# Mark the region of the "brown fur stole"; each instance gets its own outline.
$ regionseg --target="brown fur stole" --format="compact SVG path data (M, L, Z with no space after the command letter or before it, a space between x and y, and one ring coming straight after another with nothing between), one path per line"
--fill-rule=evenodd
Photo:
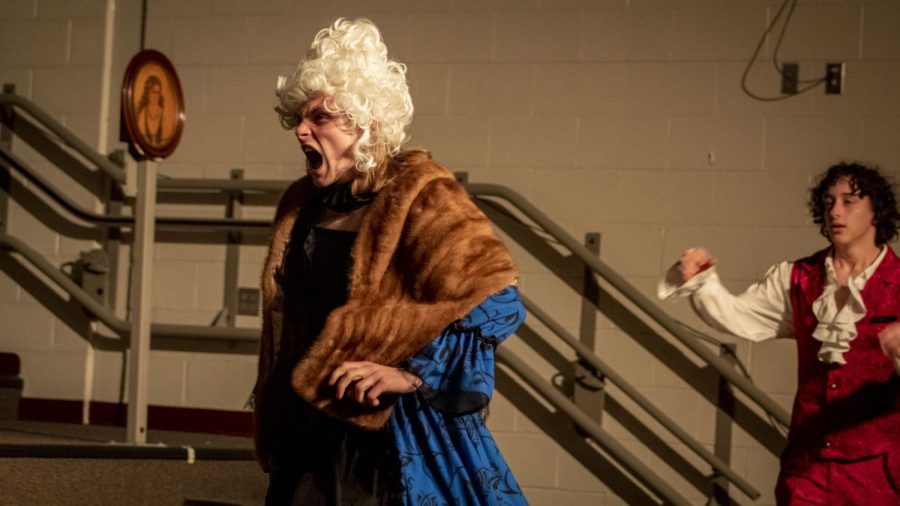
M351 400L335 401L333 388L326 385L329 374L344 361L366 361L395 366L413 356L451 324L489 296L514 282L517 271L503 243L493 232L491 224L448 170L422 155L408 161L394 180L382 189L366 211L353 250L348 301L329 315L322 331L293 371L292 386L308 402L327 413L366 428L379 428L387 421L392 407L389 402L375 408L363 406ZM294 220L313 189L307 177L303 178L289 188L278 207L273 236L262 279L264 319L260 353L258 389L264 388L278 345L276 291L274 273L281 263Z

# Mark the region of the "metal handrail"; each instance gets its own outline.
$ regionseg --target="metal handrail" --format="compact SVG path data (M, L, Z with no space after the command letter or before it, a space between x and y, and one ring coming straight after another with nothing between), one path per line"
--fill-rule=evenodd
M690 504L657 475L610 436L594 421L570 401L550 386L511 352L502 348L498 352L498 356L529 384L575 421L580 426L617 461L641 479L660 495L673 504ZM703 448L590 351L523 295L522 297L527 309L577 351L579 355L608 377L638 404L724 476L752 498L759 497L759 492L732 471L726 464ZM0 248L15 250L79 302L85 309L122 337L129 337L131 329L130 323L118 317L21 240L6 234L0 234ZM184 337L253 342L258 340L259 335L256 329L225 328L182 325L152 324L151 335L155 337Z
M286 190L293 181L283 180L225 179L197 178L173 178L159 177L156 186L161 189L172 190L200 190L223 191L237 191L242 192L255 191L269 193L280 193Z
M551 387L535 372L510 351L500 347L497 356L510 366L512 370L569 416L622 465L640 478L661 496L673 504L682 505L690 504L648 467L604 431L597 423L561 394ZM37 252L19 239L4 233L0 233L0 249L11 250L21 255L72 297L99 320L125 339L130 335L130 323L119 318L46 260ZM260 331L252 329L191 326L185 325L152 324L150 333L155 337L184 337L239 341L258 341ZM72 448L48 451L46 457L63 457L73 458ZM100 456L97 452L108 458L115 457L106 453L119 451L93 447L84 451L96 457ZM161 453L153 452L153 458L177 458L181 454L174 450L167 450ZM6 452L14 452L18 449L6 448ZM150 458L149 452L140 455ZM29 456L34 457L34 453L29 449ZM0 457L5 452L0 447ZM137 456L129 453L129 459ZM83 453L80 448L76 453Z
M508 201L564 245L577 257L639 308L699 356L732 384L741 390L783 425L789 425L790 414L746 378L687 333L670 317L617 273L589 251L536 207L516 192L506 187L490 184L464 183L468 191L476 196L498 196ZM117 227L133 225L133 217L111 217L97 214L81 208L66 198L51 184L41 178L20 159L4 150L0 150L5 159L61 205L83 219L94 222L99 226ZM266 220L249 220L222 218L157 218L157 226L161 228L180 228L211 227L223 230L267 230L272 224ZM281 181L262 184L237 180L223 180L215 181L163 179L170 188L214 189L213 185L228 181L230 189L237 191L243 189L274 189L283 187L286 183Z
M465 185L469 192L477 196L492 196L501 197L513 205L567 248L588 267L602 278L626 298L711 366L724 378L742 391L751 399L785 426L789 425L790 417L789 413L744 376L740 375L736 370L691 336L667 314L615 271L594 255L563 229L555 223L545 214L519 194L509 188L494 184L470 183Z
M639 477L661 496L673 504L690 504L648 467L604 431L599 425L572 402L549 385L534 371L510 351L500 346L497 357L511 367L513 371L570 417L581 427L616 460L626 468ZM88 311L115 332L126 339L130 334L130 323L119 318L46 260L37 252L19 239L0 232L0 248L14 251L22 256L70 295ZM182 325L152 324L151 335L155 337L183 337L252 342L258 341L259 334L257 329L228 328ZM754 497L760 495L751 487L746 488L741 479L732 479L727 469L716 468L730 479L740 488ZM595 358L591 363L603 367L602 362ZM621 387L627 383L612 378ZM592 353L583 353L590 360ZM533 305L523 297L527 304ZM58 456L72 455L64 453Z
M109 176L116 182L122 185L126 184L126 172L79 138L47 112L27 98L10 91L4 91L0 96L0 107L17 107L22 109L60 139L64 145L69 146ZM215 190L220 191L254 191L275 193L284 191L292 181L272 180L248 180L196 178L170 178L160 177L157 185L159 189Z
M739 477L717 458L696 450L689 436L685 436L677 426L660 412L579 342L565 332L542 311L523 295L523 299L529 312L536 316L558 334L587 360L610 378L628 395L708 462L718 471L751 497L758 497L759 493L751 486ZM71 296L102 323L124 338L130 337L131 327L129 322L120 318L85 291L69 277L57 269L32 248L16 237L0 232L0 248L14 251L22 256ZM650 483L660 480L653 473L611 438L587 415L555 390L550 395L542 388L533 384L537 379L529 377L536 374L515 357L501 348L503 358L509 362L516 372L572 418L603 446L615 454L621 450L624 454L616 456L624 464ZM259 329L162 324L151 324L152 337L183 337L232 341L255 342L259 339ZM679 502L670 498L665 486L657 484L652 487L668 499Z
M91 162L115 181L125 185L126 179L125 171L117 166L75 135L53 117L28 99L12 92L5 92L0 95L0 106L7 107L13 106L21 108L43 125L67 145Z
M45 194L60 206L80 219L103 228L129 228L134 226L134 218L130 216L108 216L86 209L73 201L61 190L29 166L27 162L3 148L0 148L0 163L5 163L30 181ZM156 227L162 230L193 228L213 229L225 231L268 231L272 225L271 220L257 220L226 218L196 218L174 217L156 217Z
M613 369L604 362L575 337L520 291L519 295L528 312L542 322L576 352L578 356L586 361L607 379L612 381L619 389L678 439L702 458L724 477L733 483L752 499L757 499L761 493L747 481L733 470L728 464L712 453L698 441L677 425L678 424L664 413Z
M681 505L687 505L691 503L660 478L657 474L610 435L594 420L554 387L545 380L522 360L506 347L501 346L496 348L496 355L499 360L506 364L533 388L572 419L618 462L631 472L639 477L651 488L662 497L672 504Z
M70 278L53 266L40 254L21 240L5 233L0 233L0 249L12 250L21 255L72 297L97 319L123 338L129 338L131 331L131 323L114 315L112 311L92 297ZM151 337L188 338L245 342L256 342L259 338L259 330L251 328L215 327L191 325L151 324Z

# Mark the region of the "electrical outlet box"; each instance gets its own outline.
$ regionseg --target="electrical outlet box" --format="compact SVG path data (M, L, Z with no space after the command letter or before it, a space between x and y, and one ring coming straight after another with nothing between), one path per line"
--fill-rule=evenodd
M259 315L260 293L259 289L251 288L238 288L238 302L237 315L244 315L255 316Z
M842 63L830 63L826 64L825 89L826 94L841 94L843 91L843 86L845 71L845 65Z
M799 65L795 63L783 63L781 71L782 78L781 89L782 94L796 94L798 91L799 69Z

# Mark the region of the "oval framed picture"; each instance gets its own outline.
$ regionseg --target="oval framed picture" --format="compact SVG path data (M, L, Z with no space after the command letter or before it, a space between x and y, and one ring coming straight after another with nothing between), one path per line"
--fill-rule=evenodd
M159 51L149 49L140 52L132 58L127 67L122 88L122 105L123 119L129 139L140 155L156 160L168 157L175 149L181 138L185 119L183 95L178 77L169 59Z

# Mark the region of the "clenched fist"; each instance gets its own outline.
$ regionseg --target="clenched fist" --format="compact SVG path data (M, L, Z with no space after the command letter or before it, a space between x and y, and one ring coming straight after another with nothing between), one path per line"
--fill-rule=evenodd
M710 268L716 262L709 254L707 250L701 247L688 248L683 252L679 260L678 269L681 274L682 282L686 282L701 272Z

